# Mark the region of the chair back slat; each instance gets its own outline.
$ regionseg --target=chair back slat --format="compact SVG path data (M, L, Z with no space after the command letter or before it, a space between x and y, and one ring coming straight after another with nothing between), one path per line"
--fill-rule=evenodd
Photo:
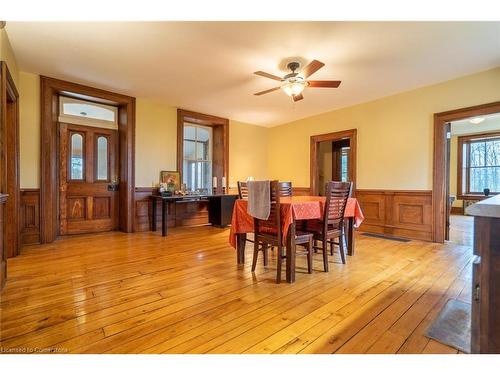
M344 222L344 218L345 208L352 189L352 182L339 182L331 181L326 184L326 198L324 216L324 220L325 230L330 229L340 229Z
M290 182L279 182L278 187L279 185L279 193L280 197L291 197L292 195L292 183Z
M262 232L275 234L277 237L277 241L281 244L282 240L281 231L280 198L279 182L275 180L270 182L270 214L268 220L263 220L254 218L255 234L257 235Z
M237 181L239 199L243 199L248 200L248 187L247 182L243 181Z

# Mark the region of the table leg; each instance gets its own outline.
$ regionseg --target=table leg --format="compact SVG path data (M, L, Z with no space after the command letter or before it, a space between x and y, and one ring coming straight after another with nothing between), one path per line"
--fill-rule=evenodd
M167 234L167 204L166 200L162 199L162 236L166 236Z
M347 241L347 253L350 257L354 255L354 247L355 249L354 242L355 241L354 234L354 218L349 216L348 220Z
M237 236L237 263L238 265L246 263L245 262L245 250L247 235L246 233L238 233Z
M152 201L152 216L151 220L152 226L152 230L154 233L157 229L156 216L156 209L157 203L156 199L151 199Z
M296 225L294 221L290 226L288 233L286 247L286 281L289 283L295 283L295 239Z

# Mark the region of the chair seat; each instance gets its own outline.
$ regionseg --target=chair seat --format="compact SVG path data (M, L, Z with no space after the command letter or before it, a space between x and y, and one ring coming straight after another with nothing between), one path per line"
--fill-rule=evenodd
M296 231L295 239L295 243L299 244L303 243L307 243L311 240L313 239L313 233L308 232L299 230Z

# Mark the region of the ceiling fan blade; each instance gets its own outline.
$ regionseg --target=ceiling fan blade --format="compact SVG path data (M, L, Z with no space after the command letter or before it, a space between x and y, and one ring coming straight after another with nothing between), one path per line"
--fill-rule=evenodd
M318 80L312 80L314 81L308 81L308 85L309 87L324 88L338 88L341 82L341 81Z
M325 64L317 60L313 60L301 71L301 75L305 78L309 77L325 65Z
M254 72L254 74L264 77L279 81L283 80L282 79L282 78L262 71L256 71L258 72Z
M297 95L296 95L292 97L294 101L295 102L303 99L303 95L301 94Z
M280 89L280 87L275 87L273 88L259 92L254 94L254 95L258 96L272 92L276 90Z

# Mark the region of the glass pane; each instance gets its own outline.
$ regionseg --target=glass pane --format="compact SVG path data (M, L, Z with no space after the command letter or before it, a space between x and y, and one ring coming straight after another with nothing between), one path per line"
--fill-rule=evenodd
M484 155L485 157L485 143L483 142L472 142L470 145L470 165L471 167L480 166L484 166L485 164Z
M348 156L346 153L342 153L341 158L341 181L343 182L347 182L348 166Z
M196 136L197 141L196 156L197 160L210 160L210 154L211 128L197 127L196 129L197 133Z
M83 153L83 135L76 133L71 135L71 161L70 178L73 180L83 180L83 170L84 166Z
M115 122L115 111L111 108L107 108L90 103L70 102L63 102L63 114L95 119L107 121Z
M500 166L500 140L490 140L492 141L487 141L485 145L486 149L486 165L489 166Z
M477 193L482 193L485 188L489 188L491 192L500 192L500 167L483 167L479 168L470 168L470 191Z
M184 151L183 149L184 155L184 159L188 159L193 160L195 159L195 146L196 142L194 141L188 140L184 140Z
M197 162L197 188L200 189L205 189L209 193L212 187L212 166L211 162Z
M184 127L184 139L187 140L195 141L196 137L196 129L194 126L190 126L185 124Z
M188 191L192 191L196 190L196 162L188 160L184 160L183 165L183 183L186 184L186 188Z
M108 180L108 141L106 137L101 136L97 138L97 180Z

